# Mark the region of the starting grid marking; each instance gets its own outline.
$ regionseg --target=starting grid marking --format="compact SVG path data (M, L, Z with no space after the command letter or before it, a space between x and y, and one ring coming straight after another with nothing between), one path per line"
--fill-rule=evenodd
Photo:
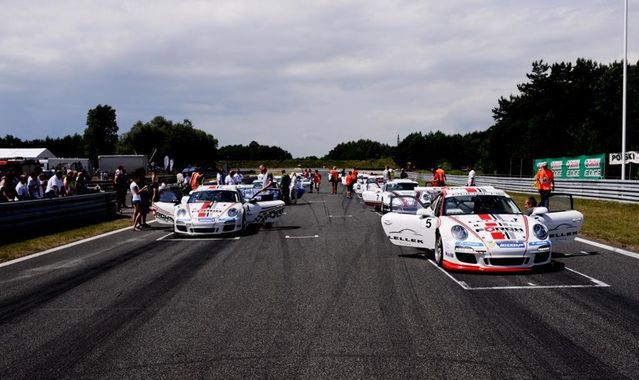
M463 281L457 279L453 275L437 265L434 261L429 259L428 261L439 270L465 290L471 291L482 290L517 290L540 289L553 289L576 288L597 288L610 287L610 285L604 282L582 273L567 267L564 267L564 269L576 274L589 280L592 284L568 285L537 285L529 281L526 286L488 286L474 287Z
M354 216L352 215L341 215L343 216L337 215L329 215L329 218L351 218Z
M304 239L317 238L320 236L318 235L297 236L292 236L286 235L285 238L288 239Z

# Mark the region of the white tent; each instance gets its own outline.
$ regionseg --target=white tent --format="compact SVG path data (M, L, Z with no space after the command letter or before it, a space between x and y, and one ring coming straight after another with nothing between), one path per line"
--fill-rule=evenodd
M0 148L0 159L17 158L34 159L38 159L57 158L52 152L45 148Z

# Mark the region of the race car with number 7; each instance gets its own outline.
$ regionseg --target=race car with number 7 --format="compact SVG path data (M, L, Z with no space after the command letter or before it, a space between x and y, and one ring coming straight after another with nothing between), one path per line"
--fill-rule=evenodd
M551 262L553 246L572 241L583 225L583 215L572 208L572 198L568 195L559 195L549 204L557 206L551 210L545 207L536 207L530 216L524 215L509 195L493 187L443 188L429 207L413 207L422 203L413 197L394 197L391 201L391 212L381 217L382 226L390 242L396 245L433 250L435 262L444 269L456 271L501 272L516 272L529 271L547 265ZM401 213L402 205L411 204L411 213Z

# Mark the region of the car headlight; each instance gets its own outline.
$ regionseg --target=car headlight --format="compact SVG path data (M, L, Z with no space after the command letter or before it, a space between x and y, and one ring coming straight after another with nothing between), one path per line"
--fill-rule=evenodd
M458 240L463 240L467 239L468 235L468 233L466 229L459 225L454 225L451 229L451 233L454 238Z
M234 208L232 208L227 211L227 215L232 218L237 216L238 214L238 210Z
M177 212L177 218L179 219L183 219L187 217L187 211L184 209L179 209Z
M536 237L540 240L544 240L548 238L548 231L546 227L544 225L540 224L535 224L533 227L533 232Z

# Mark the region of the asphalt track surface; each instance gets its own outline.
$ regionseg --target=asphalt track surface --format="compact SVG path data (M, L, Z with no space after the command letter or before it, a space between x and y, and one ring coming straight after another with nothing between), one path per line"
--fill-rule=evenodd
M168 229L157 227L141 232L127 231L0 268L0 379L27 378L505 378L636 378L639 371L639 260L575 242L555 254L553 268L547 272L521 275L447 274L432 264L430 254L394 246L384 237L378 214L363 206L361 199L327 195L325 183L322 193L305 194L298 205L287 207L285 216L273 228L233 239L176 239Z

